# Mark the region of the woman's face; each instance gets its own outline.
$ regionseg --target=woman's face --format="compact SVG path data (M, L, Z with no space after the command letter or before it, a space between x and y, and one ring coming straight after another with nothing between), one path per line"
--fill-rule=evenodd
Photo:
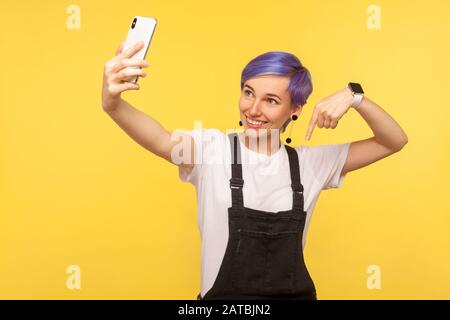
M247 80L244 84L239 102L240 116L244 128L247 135L260 137L263 136L268 136L277 132L279 134L284 123L294 114L299 115L302 107L298 106L294 109L291 105L291 101L290 94L288 90L290 79L284 76L270 75L265 74ZM278 131L274 131L270 129L278 129Z

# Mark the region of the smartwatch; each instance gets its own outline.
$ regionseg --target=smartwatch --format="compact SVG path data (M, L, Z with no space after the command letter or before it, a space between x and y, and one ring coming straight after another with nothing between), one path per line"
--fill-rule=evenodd
M361 85L358 83L349 82L348 85L348 87L351 91L354 98L351 106L355 108L357 108L360 104L364 96L364 92Z

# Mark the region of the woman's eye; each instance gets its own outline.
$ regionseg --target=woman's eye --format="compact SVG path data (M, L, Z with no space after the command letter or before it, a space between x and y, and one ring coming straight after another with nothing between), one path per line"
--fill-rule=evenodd
M251 91L247 90L244 91L245 94L249 93L253 93Z
M275 102L270 104L278 104L277 100L273 99L269 99L270 103L271 101Z

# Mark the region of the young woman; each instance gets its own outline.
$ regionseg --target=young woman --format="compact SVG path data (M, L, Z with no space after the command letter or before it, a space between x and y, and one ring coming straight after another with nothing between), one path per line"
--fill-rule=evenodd
M339 144L291 147L281 142L280 137L290 122L297 119L312 90L310 73L294 55L284 52L267 52L249 62L242 72L239 112L241 131L227 134L215 129L196 129L179 134L178 139L151 117L134 108L120 97L122 91L139 89L139 85L125 81L135 76L145 77L146 73L141 69L128 67L148 67L147 61L130 58L142 47L142 43L122 52L123 42L112 59L105 64L102 101L103 109L131 138L151 152L178 166L180 180L194 184L197 192L198 219L202 240L201 287L198 299L317 299L316 289L306 267L303 254L309 222L321 190L340 187L347 172L361 168L401 150L408 140L403 130L383 109L364 95L361 86L352 83L323 99L316 105L305 137L308 141L315 127L334 129L344 114L351 108L355 108L373 131L374 136L367 139Z

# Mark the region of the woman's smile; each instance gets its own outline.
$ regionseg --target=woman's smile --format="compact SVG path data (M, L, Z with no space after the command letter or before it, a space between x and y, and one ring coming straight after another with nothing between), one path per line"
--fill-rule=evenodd
M260 128L264 126L267 122L267 121L258 120L254 119L252 119L246 116L246 120L247 124L250 128Z

